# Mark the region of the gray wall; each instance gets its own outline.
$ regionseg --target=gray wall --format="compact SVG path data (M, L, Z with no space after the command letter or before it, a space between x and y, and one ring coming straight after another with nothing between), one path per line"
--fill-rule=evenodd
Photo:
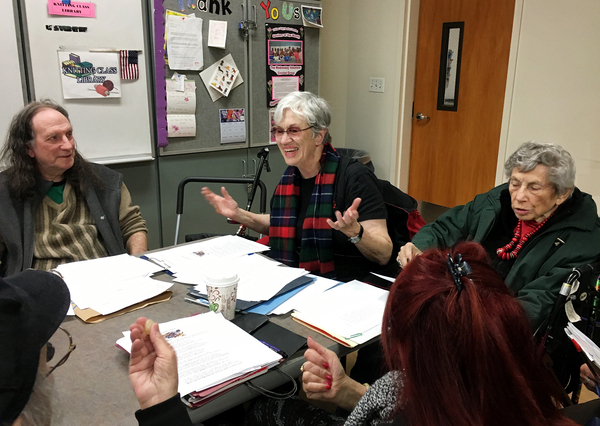
M168 156L159 158L153 161L112 165L108 167L123 174L125 183L130 191L134 203L139 205L148 227L149 250L173 245L176 223L176 201L178 185L183 178L191 176L218 177L241 177L243 173L242 159L246 161L251 173L259 148L253 148ZM190 183L185 188L184 206L178 242L183 242L186 234L205 232L231 234L237 232L238 226L228 224L224 218L215 213L214 209L201 196L200 191L203 186L208 186L214 191L220 191L221 184ZM276 145L270 147L269 161L272 172L262 171L261 180L266 184L267 212L272 194L286 166ZM247 202L247 193L244 185L225 185L231 194L244 208ZM255 196L252 211L259 212L260 189Z

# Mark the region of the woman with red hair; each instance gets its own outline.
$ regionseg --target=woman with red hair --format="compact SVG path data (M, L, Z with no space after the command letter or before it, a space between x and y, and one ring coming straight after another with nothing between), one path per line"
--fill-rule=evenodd
M523 308L488 262L485 250L477 243L462 243L449 250L431 250L416 258L406 266L391 288L384 315L382 340L386 361L391 372L370 386L355 382L346 375L336 355L310 339L302 374L303 388L310 399L329 401L352 411L345 425L410 425L429 426L445 424L454 426L495 425L559 426L577 424L562 415L554 403L560 392L536 355L536 346ZM270 409L281 418L286 417L285 402L279 410ZM297 424L296 421L277 424Z

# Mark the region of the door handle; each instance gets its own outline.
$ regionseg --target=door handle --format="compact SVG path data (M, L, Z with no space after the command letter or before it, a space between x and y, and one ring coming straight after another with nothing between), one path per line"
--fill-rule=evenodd
M429 117L424 115L420 112L418 112L414 118L418 121L428 120L431 118Z

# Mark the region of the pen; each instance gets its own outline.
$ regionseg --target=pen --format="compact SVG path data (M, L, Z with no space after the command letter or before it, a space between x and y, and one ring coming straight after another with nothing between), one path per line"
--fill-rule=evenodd
M287 358L287 354L284 351L280 350L279 349L264 341L260 340L258 340L272 350L279 354L282 358Z
M207 300L199 298L200 299L194 299L186 297L185 296L184 300L190 303L192 303L204 306L209 306L209 304Z

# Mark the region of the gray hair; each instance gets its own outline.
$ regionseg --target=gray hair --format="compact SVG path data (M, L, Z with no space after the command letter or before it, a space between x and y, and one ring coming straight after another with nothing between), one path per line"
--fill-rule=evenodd
M302 92L296 91L288 94L279 101L274 114L274 122L277 124L282 120L284 111L288 109L298 117L307 121L308 125L312 127L313 137L316 137L322 129L327 131L322 143L331 143L331 137L328 130L331 122L331 112L329 104L322 98L310 92Z
M512 172L515 168L519 171L525 173L531 171L540 164L548 167L548 178L550 182L554 187L556 194L562 195L575 186L575 176L576 172L574 160L568 151L561 146L556 144L542 144L531 141L522 144L506 161L504 165L504 169L506 178L510 179Z

